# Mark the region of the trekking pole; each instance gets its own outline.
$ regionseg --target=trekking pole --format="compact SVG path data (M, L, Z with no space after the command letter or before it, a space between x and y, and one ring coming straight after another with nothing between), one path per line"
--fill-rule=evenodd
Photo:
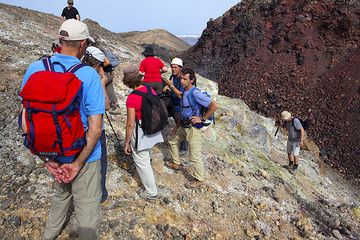
M275 138L279 130L279 127L277 127L277 129L275 133Z
M277 134L280 128L281 122L280 120L276 120L275 122L275 126L277 126L277 128L274 136L276 137Z
M110 125L112 129L117 140L119 144L120 147L121 145L120 141L114 129L109 117L107 113L105 111L105 114Z

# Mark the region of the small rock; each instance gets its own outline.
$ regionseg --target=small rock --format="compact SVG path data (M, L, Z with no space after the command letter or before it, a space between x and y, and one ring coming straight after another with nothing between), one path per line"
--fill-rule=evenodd
M14 216L10 218L9 221L10 224L15 226L16 227L20 227L21 225L21 218L18 216Z
M350 236L348 235L350 235L350 231L346 228L348 227L346 227L342 225L341 224L339 231L342 235Z
M179 237L180 236L179 231L177 228L173 227L171 227L170 232L173 237Z
M163 200L163 202L167 205L171 202L166 196Z
M1 209L4 210L8 208L9 208L10 204L11 206L12 200L13 199L7 199L7 201L6 199L2 205L1 204Z
M75 239L79 237L78 233L74 231L73 231L69 234L69 238L71 239Z
M119 224L119 221L117 220L113 220L109 221L109 227L112 229L116 228Z
M266 179L270 178L269 177L269 174L264 170L263 169L259 169L258 172L258 174Z
M335 227L338 228L339 228L341 223L339 219L336 219L335 222Z
M338 230L333 230L332 232L335 238L336 237L338 239L342 239L342 236Z
M247 228L249 229L245 229L245 234L251 238L256 238L254 237L259 236L259 231L258 233L255 229L251 228Z
M213 212L215 212L216 213L219 207L219 203L217 201L213 201L211 204L212 208L213 208Z

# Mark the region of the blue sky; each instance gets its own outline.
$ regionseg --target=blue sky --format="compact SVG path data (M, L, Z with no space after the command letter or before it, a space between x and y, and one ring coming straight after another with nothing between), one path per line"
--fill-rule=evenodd
M174 34L180 35L183 34L200 34L206 26L207 21L211 18L216 18L220 16L234 5L240 0L185 0L179 1L151 0L132 0L128 1L122 0L74 0L74 5L80 13L82 19L90 18L98 22L104 27L114 32L141 31L158 28L165 29ZM67 6L66 0L0 0L1 3L15 5L31 9L56 15L60 15L64 7Z

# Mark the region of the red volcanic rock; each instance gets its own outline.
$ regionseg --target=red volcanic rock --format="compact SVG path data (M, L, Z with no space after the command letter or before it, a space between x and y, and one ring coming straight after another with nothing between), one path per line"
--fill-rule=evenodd
M324 0L320 1L302 0L282 0L265 1L243 0L217 19L209 21L205 30L196 45L183 54L186 66L192 66L201 74L219 83L219 93L231 97L243 99L252 109L270 117L276 117L282 110L286 109L301 117L310 119L313 124L307 134L316 141L321 150L321 154L326 156L331 165L343 172L350 178L359 180L360 174L360 52L359 44L360 26L360 2L352 0Z

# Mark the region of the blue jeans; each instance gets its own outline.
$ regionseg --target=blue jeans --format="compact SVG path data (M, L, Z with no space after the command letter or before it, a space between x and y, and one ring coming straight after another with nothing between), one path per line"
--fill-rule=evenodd
M106 139L105 130L102 130L102 133L100 138L101 144L101 157L100 162L101 184L102 195L101 202L105 201L107 199L108 195L108 193L106 187L106 182L107 164L107 156L106 143Z

